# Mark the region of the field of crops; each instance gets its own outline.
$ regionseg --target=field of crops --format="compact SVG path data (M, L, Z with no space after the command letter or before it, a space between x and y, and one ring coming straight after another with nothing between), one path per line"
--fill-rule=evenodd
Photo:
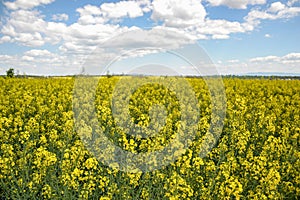
M181 123L182 111L191 109L186 105L180 104L175 92L159 84L147 84L142 86L129 96L127 116L120 111L116 117L112 115L111 103L113 98L113 89L121 77L102 77L99 82L96 94L95 103L97 122L111 142L125 151L137 154L157 151L176 140L176 134L184 127L193 132L195 136L184 153L165 166L154 167L164 160L153 161L152 165L156 170L138 171L129 171L119 170L118 163L111 162L109 166L101 161L91 149L97 149L97 133L90 134L91 127L81 121L89 121L89 112L77 112L73 93L75 79L71 78L42 78L36 79L0 78L0 199L286 199L297 199L300 195L300 80L280 80L223 78L226 94L226 115L222 132L211 151L205 157L199 156L202 141L209 129L212 119L211 97L204 80L193 78L187 79L195 93L199 117L191 120L197 120L196 130L187 123ZM153 126L154 130L159 130L158 134L134 130L130 127L118 128L118 124L129 124L133 123L141 127ZM150 106L160 108L165 116L160 116L160 112L150 113ZM122 95L115 94L121 102L115 101L116 106L122 105ZM80 118L80 128L76 127L74 117ZM160 120L154 123L151 119L155 113ZM87 145L86 140L93 142L93 148ZM134 131L141 134L129 135L129 131ZM82 95L80 101L84 101L86 97ZM101 146L96 152L103 150ZM166 121L162 125L159 121Z

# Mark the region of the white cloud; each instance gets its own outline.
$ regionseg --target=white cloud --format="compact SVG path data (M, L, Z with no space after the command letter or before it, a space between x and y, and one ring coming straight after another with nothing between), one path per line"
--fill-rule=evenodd
M300 0L289 0L287 4L289 6L291 6L295 4L300 2Z
M299 66L300 62L300 53L291 53L289 54L288 54L282 57L281 60L282 63L292 63L290 64L298 63Z
M264 11L257 9L255 9L251 10L245 18L245 20L248 22L246 23L258 25L260 22L260 20L267 20L286 19L291 18L299 15L300 13L300 7L290 7L285 5L280 2L274 2L276 3L272 3L271 6Z
M196 40L203 39L209 39L207 38L216 39L226 39L230 38L230 34L235 33L243 33L247 31L249 31L247 26L243 23L232 21L222 20L218 20L204 19L206 20L202 23L191 27L188 27L184 29L178 29L180 30L184 30L184 33L193 38Z
M44 16L40 14L40 12L33 10L16 10L18 11L11 12L9 17L5 24L2 27L1 32L6 38L3 42L10 42L7 40L9 36L11 41L13 41L23 45L33 47L42 46L47 43L53 44L57 43L62 39L63 35L67 28L67 26L63 23L52 22L48 22L44 20Z
M13 39L12 40L27 46L40 46L44 44L45 43L42 36L40 32L44 30L46 25L46 22L40 17L39 12L35 11L17 10L19 11L12 12L9 19L6 24L2 27L1 31L4 35L9 37Z
M67 14L63 13L64 14L56 14L52 16L52 20L57 21L66 21L70 18L69 17Z
M67 53L67 50L84 52L85 51L89 52L98 44L106 39L130 29L110 22L119 18L130 17L136 17L142 15L152 9L153 11L151 18L155 20L163 22L163 27L184 33L189 37L195 40L202 39L228 39L232 33L241 33L253 30L259 23L261 19L270 19L272 15L281 16L288 8L290 13L297 11L296 7L286 7L280 10L280 4L273 3L267 11L252 10L246 18L244 23L219 19L212 20L206 17L206 12L200 1L196 0L181 1L177 0L154 0L152 3L147 0L142 0L138 1L123 1L116 3L105 3L98 7L97 6L87 5L76 10L81 14L77 22L69 26L60 22L48 22L44 20L44 16L37 11L19 10L10 13L10 17L4 25L1 31L4 36L0 39L0 43L15 41L22 45L35 47L42 46L47 43L56 44L63 41L60 49ZM69 17L64 14L58 14L52 17L57 20L64 20ZM256 1L249 1L250 4ZM274 13L275 9L279 12ZM274 11L271 14L270 10Z
M122 28L118 25L104 24L86 25L78 24L80 23L75 23L71 25L68 28L64 37L65 41L68 41L74 39L76 43L76 40L83 40L87 41L90 40L92 46L97 45L102 41L115 35L127 29L126 27Z
M279 11L284 10L286 6L280 2L276 2L272 3L268 10L269 11L273 13L275 13Z
M277 56L274 56L258 57L250 59L250 62L255 63L267 63L276 65L277 64L298 64L297 67L300 63L300 53L290 53L281 57Z
M273 37L269 34L268 34L263 35L267 38L270 38Z
M139 17L144 15L144 13L149 12L151 9L150 1L144 0L141 0L137 1L122 1L114 3L104 3L99 6L87 5L82 8L78 8L76 11L80 13L80 17L78 21L81 24L92 24L105 23L109 21L117 21L123 18L134 18Z
M206 20L205 23L199 26L198 27L198 31L204 34L221 35L228 35L232 33L245 32L245 28L243 27L241 23L237 22L233 22L225 20Z
M78 8L76 11L80 13L80 16L91 15L99 15L101 14L101 10L100 7L95 6L91 5L87 4L89 5L86 5L82 8Z
M241 62L237 59L231 59L233 60L229 60L226 62L231 63L237 63Z
M33 61L35 59L33 57L29 56L23 56L20 58L24 61Z
M300 60L300 53L291 53L289 54L288 54L283 57L284 59L293 60Z
M78 54L84 56L88 55L93 52L94 49L101 44L106 40L119 34L125 32L132 30L134 27L129 28L127 27L120 27L119 25L109 24L90 24L86 25L75 23L67 27L65 34L63 36L63 44L58 49L67 54Z
M275 74L273 73L284 74L300 74L300 67L299 69L300 61L300 53L289 53L289 54L282 56L276 56L272 55L263 57L257 57L250 59L246 61L233 60L232 63L230 60L226 62L218 63L216 65L219 72L223 74L251 74L266 73L270 73Z
M261 57L250 59L250 61L249 66L253 66L251 67L258 69L255 71L265 71L269 72L292 73L296 73L300 74L300 67L299 69L300 61L300 53L289 53L289 54L282 56L271 56Z
M226 39L230 38L230 34L235 33L243 33L248 31L252 31L256 26L248 23L242 23L235 21L230 21L222 19L209 19L206 15L206 9L202 6L201 1L193 0L186 1L176 0L153 0L152 6L153 12L151 18L156 21L163 23L163 26L168 27L174 28L184 32L188 36L195 39L195 40L212 38L213 39Z
M136 49L133 51L125 51L121 52L121 58L119 59L125 59L129 58L142 57L146 55L160 53L160 52L164 52L163 48L162 50L158 49L154 48L156 49L147 48L143 48L141 49Z
M45 41L49 43L55 44L61 41L64 37L68 28L66 24L62 23L51 22L47 22L45 29L46 30L43 30L45 37Z
M251 5L264 4L266 3L266 0L207 0L210 4L210 5L214 6L218 6L223 5L227 6L231 8L242 9L246 9L247 7L247 5Z
M26 2L21 0L13 2L6 2L5 5L9 8L13 10L8 13L9 17L4 23L0 25L2 37L0 39L0 43L11 42L15 42L21 45L33 47L41 47L47 43L54 44L59 44L59 49L62 54L55 54L45 50L32 49L19 56L13 56L0 63L9 62L13 65L26 67L44 65L50 70L52 65L61 66L66 63L70 66L79 66L86 57L100 44L109 38L119 34L132 30L139 30L141 34L148 35L147 40L141 40L142 37L133 34L129 37L118 37L109 47L118 47L125 48L129 46L144 47L144 46L157 48L170 49L175 48L193 41L201 39L229 39L231 34L248 32L252 31L259 25L262 20L272 20L289 18L300 14L300 7L295 7L296 1L292 0L285 4L281 2L275 2L271 4L264 10L256 8L252 9L244 20L246 22L231 21L220 19L209 19L207 13L200 0L155 0L152 2L149 0L121 1L116 3L104 3L100 6L87 5L76 10L80 15L78 21L70 25L60 22L54 21L67 21L69 16L66 14L57 14L52 16L51 22L47 21L45 17L38 10L27 10L39 5L50 3L52 0ZM223 63L230 65L234 68L239 65L246 66L269 64L275 63L275 65L284 64L292 65L299 64L299 53L292 53L282 57L272 56L252 58L247 64L237 60L228 61ZM116 23L125 18L135 18L143 15L152 10L151 18L160 24L147 31L134 27L129 28ZM262 4L267 2L264 0L247 0L243 1L219 0L206 0L214 6L224 5L234 8L245 8L249 5ZM156 52L154 51L142 50L134 56L140 56ZM183 37L179 34L171 34L168 30L183 34L188 37ZM265 34L265 37L271 37L271 34Z
M32 49L34 50L27 51L20 55L0 55L0 65L4 68L8 68L12 67L21 74L25 73L27 74L40 75L70 74L74 74L79 72L81 62L79 64L74 58L70 57L66 57L66 55L62 55L50 52L47 50ZM2 72L5 73L5 71Z
M168 28L164 27L156 27L149 30L143 30L135 28L133 31L126 32L114 38L112 38L106 41L93 51L91 51L91 55L89 55L85 63L88 67L85 72L94 73L101 73L101 69L99 69L99 66L106 66L110 62L118 58L125 52L127 53L120 59L131 57L141 57L148 54L152 54L161 51L177 49L185 44L190 44L192 41L188 38L184 37L180 32L173 31Z
M19 43L21 43L26 46L30 46L33 47L38 46L42 46L46 43L45 42L42 37L42 36L39 32L36 32L32 33L22 33L18 34L18 37L15 37L14 40Z
M184 1L180 0L154 0L152 3L153 9L152 7L153 11L151 18L156 21L161 21L163 22L165 26L172 27L186 27L195 25L203 23L204 20L206 15L206 11L205 9L199 0L188 0Z
M285 19L289 19L298 16L300 13L300 7L289 6L284 4L280 2L274 2L264 10L257 8L253 9L248 13L246 17L244 17L245 22L243 23L243 27L245 27L245 30L249 31L253 31L256 27L260 25L262 20L272 20Z
M2 43L6 43L12 41L11 39L12 38L8 36L4 36L0 38L0 45Z
M7 61L12 59L13 57L14 56L6 55L1 55L0 53L0 60L3 61Z
M118 35L118 37L113 38L113 42L108 46L113 47L117 47L128 48L126 47L135 48L144 48L142 47L153 48L174 49L178 48L182 45L188 44L193 42L190 38L186 36L181 32L180 32L176 29L174 29L166 27L155 27L149 30L144 30L135 28L133 31L126 32L125 34Z
M153 8L151 0L136 0L136 1L140 6L142 9L144 13L150 12Z
M23 61L28 64L28 63L37 64L35 65L40 64L44 65L44 63L46 64L50 64L50 63L54 64L56 60L61 60L61 56L57 54L52 53L45 49L33 49L25 52L24 51L22 58L21 56L21 61Z
M17 32L24 32L31 33L38 32L42 30L44 30L46 23L42 18L43 18L38 11L37 11L17 10L19 11L12 12L10 15L9 19L2 29L2 33L13 36L17 34Z
M108 20L100 16L86 15L82 15L84 16L80 16L79 20L78 18L78 23L82 25L98 24L103 24L107 22Z
M281 60L280 59L280 58L276 56L267 56L265 57L258 57L250 59L250 62L269 62L271 61L272 62Z
M46 49L42 50L36 49L31 49L33 50L26 51L24 54L24 55L34 57L39 57L43 56L41 57L48 56L53 56L53 54L47 50Z
M38 6L41 5L49 4L55 1L56 0L17 0L13 2L5 1L4 4L7 8L12 10L23 9L30 9Z
M228 39L229 37L229 35L225 35L215 34L212 36L212 39Z
M119 18L128 17L133 18L138 17L143 15L143 11L138 3L134 1L119 1L121 2L113 3L105 3L101 5L101 11L104 17L106 17L111 19L115 19Z
M211 38L225 39L229 38L230 33L246 32L246 28L238 22L232 22L225 20L213 20L205 19L206 12L200 1L194 0L185 1L173 0L154 1L150 5L148 0L144 1L130 1L126 2L126 5L139 5L141 10L153 10L151 17L154 20L163 22L163 26L178 31L185 33L188 36L196 40L199 39L208 39L207 35L211 35ZM122 7L123 11L118 13L112 12L107 13L109 9L118 11L120 5L125 4L123 1L118 3L111 3L103 4L99 7L90 5L87 5L76 10L80 13L80 17L76 26L80 25L85 26L91 25L108 24L110 20L129 16L126 12L126 6ZM75 48L74 42L72 46L69 42L68 46L71 48ZM81 34L85 35L90 31L85 31ZM130 9L131 13L134 10ZM139 10L137 6L134 7Z

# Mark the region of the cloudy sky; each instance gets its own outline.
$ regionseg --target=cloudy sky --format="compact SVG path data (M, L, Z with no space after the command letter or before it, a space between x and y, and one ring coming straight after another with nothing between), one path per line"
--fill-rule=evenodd
M221 74L232 74L263 73L274 74L283 73L292 74L300 76L300 0L273 1L261 0L147 0L117 1L83 0L1 0L0 5L0 74L4 74L8 68L13 67L19 74L52 75L58 75L77 74L81 72L85 62L95 49L116 48L120 50L127 48L131 49L138 44L139 50L132 53L136 58L134 62L139 63L138 58L158 52L156 49L171 50L185 43L195 42L205 51ZM142 34L140 38L132 33L130 39L121 36L130 32ZM185 65L181 69L189 70L189 66ZM171 31L182 35L171 35ZM153 48L141 50L143 46ZM167 58L156 56L163 60ZM119 62L125 65L127 62ZM148 38L145 41L145 34Z

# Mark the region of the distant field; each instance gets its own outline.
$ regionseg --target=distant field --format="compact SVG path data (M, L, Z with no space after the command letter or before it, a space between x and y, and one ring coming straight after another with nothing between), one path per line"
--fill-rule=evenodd
M300 80L259 79L223 78L227 101L226 116L222 133L213 150L203 159L198 154L203 137L209 129L211 118L211 98L204 80L199 78L186 78L194 90L200 114L199 122L195 137L187 151L174 162L158 170L146 172L128 173L111 168L98 161L86 148L74 127L73 98L74 78L33 78L29 79L0 77L0 199L195 199L297 199L300 195ZM166 107L168 122L155 137L146 138L134 137L119 129L114 121L110 104L114 86L121 77L103 77L99 80L95 104L97 111L99 123L106 134L116 145L127 151L135 153L157 151L174 140L176 133L180 128L181 112L189 107L179 106L175 94L162 86L153 84L146 85L132 94L129 106L131 121L141 127L148 126L151 121L149 114L149 106L159 104Z

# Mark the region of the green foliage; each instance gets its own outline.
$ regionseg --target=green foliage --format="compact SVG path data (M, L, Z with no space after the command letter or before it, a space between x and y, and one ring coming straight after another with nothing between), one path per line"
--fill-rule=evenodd
M11 68L6 71L7 77L11 78L14 77L14 70L15 69Z

